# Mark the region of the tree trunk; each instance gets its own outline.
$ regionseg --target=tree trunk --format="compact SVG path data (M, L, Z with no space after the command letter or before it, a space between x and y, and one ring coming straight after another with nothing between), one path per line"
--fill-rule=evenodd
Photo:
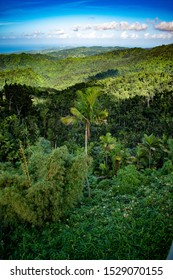
M88 152L88 146L87 148L88 144L88 129L87 124L86 122L85 131L85 153L87 156Z
M90 136L90 123L88 122L86 122L85 131L85 154L88 155L88 139ZM86 182L88 190L88 197L91 197L90 185L87 175L86 178Z
M90 137L90 123L87 119L85 127L85 153L87 156L88 152L88 140Z

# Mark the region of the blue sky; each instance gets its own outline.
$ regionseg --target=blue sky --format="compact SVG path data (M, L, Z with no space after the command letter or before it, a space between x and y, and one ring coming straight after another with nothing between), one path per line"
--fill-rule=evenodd
M130 0L108 0L104 1L100 0L59 0L55 1L51 0L26 0L2 0L0 12L0 47L5 46L35 45L39 46L43 45L50 46L92 46L96 45L111 46L142 47L151 47L159 45L173 43L173 1L167 0Z

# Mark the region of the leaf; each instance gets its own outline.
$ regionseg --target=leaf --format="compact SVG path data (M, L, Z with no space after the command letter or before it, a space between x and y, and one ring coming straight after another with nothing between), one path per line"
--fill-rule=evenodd
M115 160L120 161L121 161L121 157L120 156L116 156L115 159Z
M158 144L157 143L157 138L152 134L148 136L149 135L144 134L143 143L144 144L148 145L149 146Z
M84 120L85 118L82 114L77 108L73 107L70 109L71 112L75 117L76 118L80 120Z
M106 125L107 121L108 113L106 110L102 110L104 111L101 111L96 115L95 122L97 124L105 123Z
M92 109L93 107L94 106L97 99L100 94L97 88L88 88L86 91L86 97L88 104L88 106L89 104Z
M106 166L105 163L101 163L99 166L99 167L102 171L106 170Z
M109 144L109 149L112 150L115 148L115 144Z
M61 117L61 122L66 125L68 125L73 124L77 122L77 119L75 117L71 116L67 116L65 117Z

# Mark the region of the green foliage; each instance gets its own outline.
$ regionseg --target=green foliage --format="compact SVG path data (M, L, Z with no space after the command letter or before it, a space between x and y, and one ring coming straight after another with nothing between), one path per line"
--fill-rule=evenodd
M167 144L168 144L168 148L167 152L168 154L168 158L170 158L173 162L173 139L169 138L171 139L168 139Z
M89 77L89 80L101 80L109 77L113 77L118 76L118 70L110 69L109 70L99 73L93 76Z
M152 134L160 136L163 134L170 136L172 132L172 86L171 56L172 50L172 45L155 48L150 50L137 49L124 49L97 56L81 58L69 58L62 61L58 58L57 62L55 53L51 56L36 54L26 54L2 56L4 68L8 67L13 68L21 66L20 72L31 62L32 70L40 71L45 69L46 81L50 82L49 88L45 89L43 93L37 89L29 87L17 85L10 85L13 81L6 80L6 87L13 89L18 101L17 91L21 93L28 92L30 97L34 97L34 110L35 108L34 119L27 115L28 123L26 119L29 136L36 129L35 124L39 127L40 135L50 140L53 147L61 146L68 138L72 142L76 142L82 144L82 125L77 124L71 129L68 127L64 127L60 121L60 117L68 115L70 107L74 107L74 102L78 90L84 92L88 88L98 87L107 94L99 96L99 103L109 112L108 123L107 127L99 127L99 133L94 124L92 125L91 132L92 140L96 140L99 135L109 132L118 139L129 145L134 146L139 142L145 133L148 135ZM118 71L118 76L116 77L82 83L79 76L90 71L90 73L110 70L112 62ZM77 67L77 71L76 76L74 71L70 67ZM47 69L53 63L50 73ZM79 80L71 84L73 78ZM64 75L68 77L65 80L61 77ZM33 85L31 78L28 85ZM64 89L56 92L55 88ZM56 80L57 86L51 79ZM61 69L55 71L56 66ZM20 112L19 108L14 112ZM2 80L4 84L5 76ZM3 114L5 113L3 105ZM28 113L27 109L24 114ZM71 70L73 74L69 74ZM30 124L32 119L32 126Z
M160 73L161 72L172 73L172 57L173 49L172 45L162 46L148 50L139 48L125 49L115 49L117 50L105 49L110 52L104 53L104 47L99 50L91 48L67 50L63 51L59 54L55 52L51 54L51 52L44 54L26 54L24 53L18 54L0 55L1 64L0 71L0 86L2 87L5 79L9 83L18 83L35 86L59 89L64 89L68 87L88 80L92 77L103 78L108 74L110 76L118 70L118 75L122 75L137 72L143 72L143 71ZM148 91L150 85L146 87ZM144 92L146 92L145 87L143 87Z
M21 141L25 147L30 143L34 143L37 139L39 133L38 128L34 114L35 112L32 101L32 88L24 85L22 86L18 84L12 84L8 85L6 83L2 91L2 99L0 103L0 106L2 110L2 114L0 117L0 161L10 161L15 162L20 158L19 151L19 142Z
M140 175L133 167L129 167L128 174L132 171L134 176L140 177L141 176L145 179L142 184L137 187L132 194L115 194L113 181L109 179L109 186L106 190L100 189L94 187L92 200L87 198L82 202L80 206L73 210L68 217L66 216L61 223L44 224L42 230L22 224L15 228L12 228L13 232L10 242L5 243L4 253L10 259L66 259L73 260L84 259L123 260L132 260L137 259L148 260L152 260L166 259L170 245L172 241L172 232L173 218L172 201L173 197L172 186L173 175L171 174L164 176L158 171L150 171L150 177L148 171ZM137 185L137 181L133 179L132 181ZM2 241L6 241L4 236Z
M145 167L152 168L157 168L161 167L165 160L170 159L172 159L172 140L171 138L167 139L165 136L162 138L155 137L153 134L149 135L149 136L145 134L142 140L141 144L140 142L136 148L136 161L138 168L147 168Z
M24 122L21 122L16 115L12 115L10 116L5 118L1 121L0 140L0 160L3 161L16 161L19 157L19 140L26 144L28 141L29 132Z
M66 125L75 124L73 123L82 122L85 126L85 152L87 155L88 149L88 139L89 139L91 135L91 131L90 127L92 123L99 124L106 123L107 115L108 117L108 112L105 110L100 110L98 101L96 102L100 94L99 88L91 87L93 88L86 88L84 92L82 91L78 91L77 94L77 99L75 103L75 107L71 107L70 111L71 111L72 116L61 117L61 121Z
M128 163L133 163L134 159L134 157L130 155L129 149L125 148L123 144L114 137L109 132L104 135L100 136L100 142L95 146L91 147L91 153L95 160L94 161L94 170L95 174L99 175L101 169L101 174L102 176L106 176L107 178L111 177L115 175L119 169L119 168L124 166Z
M172 136L173 114L172 108L173 104L172 101L173 91L163 91L163 93L156 93L154 97L150 101L150 107L147 106L147 101L145 97L137 96L128 99L118 100L117 98L113 99L112 95L108 96L103 95L103 101L109 113L108 122L108 127L107 127L113 136L121 140L126 145L133 147L139 142L140 142L144 134L150 135L153 134L160 137L164 134L168 136Z
M103 49L85 48L38 54L24 54L1 55L0 83L2 87L0 94L0 127L0 218L1 222L0 235L1 258L8 259L165 259L173 237L172 233L173 219L172 205L173 197L173 141L172 136L173 118L172 45L147 49L119 49L102 54ZM83 134L86 127L86 139L92 137L87 152L93 157L92 168L88 174L88 169L91 164L91 159L82 153ZM68 115L70 109L71 115L66 118L66 123L76 123L71 127L62 125L61 118ZM91 198L85 197L85 190L90 184L91 190ZM107 119L107 126L96 127Z
M144 166L147 167L151 168L151 166L155 166L154 157L154 153L158 147L159 145L158 140L153 134L149 135L149 136L145 134L143 140L142 138L142 142L139 146L138 144L137 153L137 155L140 160L142 158Z
M37 152L37 155L31 155L28 161L28 169L30 174L31 185L28 186L28 178L24 179L21 175L12 175L7 172L1 174L1 180L0 203L3 219L10 220L10 222L13 217L15 222L18 219L37 225L41 225L46 221L57 221L64 215L67 210L75 205L81 198L83 193L84 183L88 170L89 163L84 155L77 156L75 157L69 153L65 146L53 150L52 152L40 157L40 151ZM32 164L36 165L36 161L38 166L36 170L32 169Z
M141 181L143 185L144 183L145 185L145 176L143 176L143 174L138 171L134 165L129 165L122 169L121 169L117 172L117 176L113 179L114 184L115 182L114 190L116 194L120 194L123 195L128 194L132 194L137 191L137 190L141 185Z
M5 102L4 100L5 105L9 111L9 114L13 115L14 114L18 115L18 117L25 117L30 113L31 115L32 111L32 105L31 92L31 88L24 85L23 86L15 84L11 84L9 85L5 84L4 88Z

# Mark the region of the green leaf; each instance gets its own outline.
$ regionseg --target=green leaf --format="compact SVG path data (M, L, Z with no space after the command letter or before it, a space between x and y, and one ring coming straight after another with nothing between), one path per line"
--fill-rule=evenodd
M66 125L68 125L76 123L77 121L76 117L71 116L67 116L65 117L61 117L61 122Z
M80 120L84 120L85 118L82 114L77 108L73 107L70 109L71 112L75 117L76 118Z
M107 123L108 112L105 110L98 112L97 116L96 114L95 122L96 124Z

